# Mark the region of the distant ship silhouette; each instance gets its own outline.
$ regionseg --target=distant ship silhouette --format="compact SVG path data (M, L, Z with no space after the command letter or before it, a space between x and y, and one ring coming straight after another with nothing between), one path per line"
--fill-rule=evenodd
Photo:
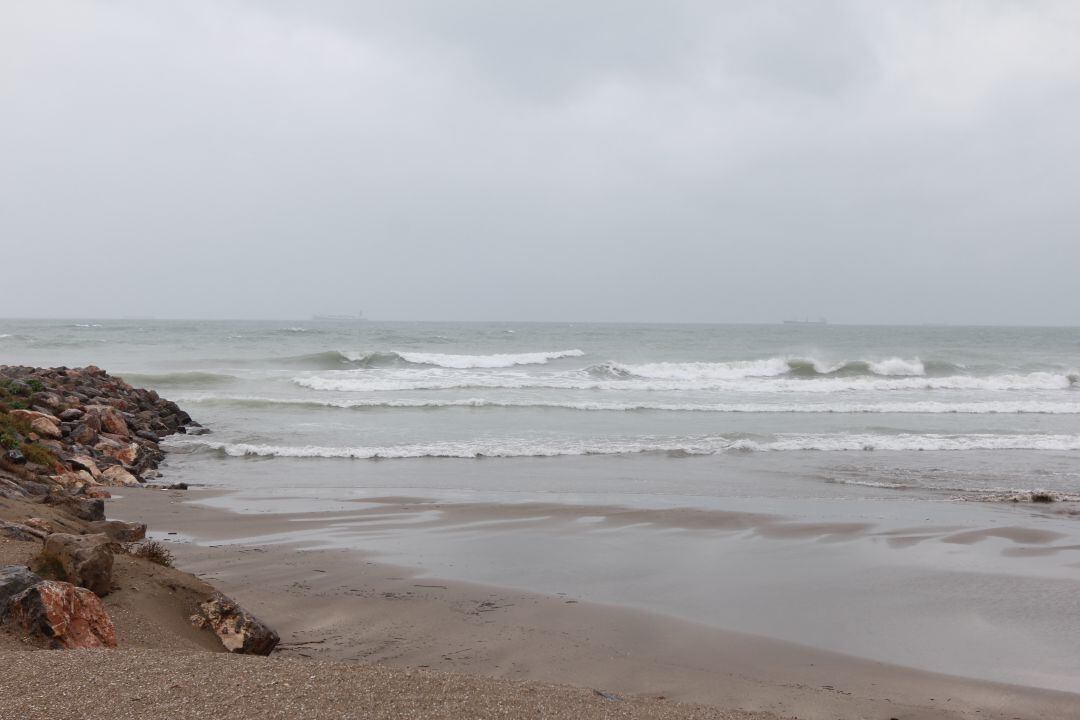
M311 319L315 321L360 321L365 319L362 312L354 314L340 314L312 315Z
M808 318L800 320L798 319L787 319L782 321L783 324L788 325L826 325L827 321L825 317L820 317L816 320L812 320Z

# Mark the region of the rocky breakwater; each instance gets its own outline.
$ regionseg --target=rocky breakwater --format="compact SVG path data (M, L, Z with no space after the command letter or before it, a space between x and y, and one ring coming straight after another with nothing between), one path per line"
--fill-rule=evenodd
M135 486L156 475L156 468L165 456L158 443L165 436L199 428L187 413L152 390L138 389L94 366L76 369L0 366L0 495L53 497L52 502L68 505L74 514L88 520L102 520L101 503L91 502L109 497L110 486Z
M117 633L103 600L118 587L114 574L114 557L125 557L126 572L139 574L138 562L169 566L167 549L145 540L146 526L105 519L105 502L114 486L137 488L154 476L165 455L158 444L167 434L204 431L187 413L152 390L138 389L94 366L76 369L0 366L0 541L20 545L29 557L24 565L0 565L0 623L31 643L48 648L117 647ZM279 642L275 633L235 603L191 577L169 568L172 577L162 577L158 571L144 571L139 577L147 583L175 594L178 586L187 588L181 611L197 627L216 634L224 650L268 655Z

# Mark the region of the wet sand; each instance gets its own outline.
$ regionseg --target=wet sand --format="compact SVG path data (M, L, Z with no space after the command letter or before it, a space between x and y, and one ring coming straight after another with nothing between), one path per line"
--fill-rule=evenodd
M390 533L425 522L446 527L480 523L509 527L602 517L622 528L669 521L673 532L684 532L688 526L733 533L758 532L779 541L812 537L824 542L872 531L869 523L801 523L770 515L563 506L460 504L434 512L414 497L371 498L346 512L237 514L188 502L214 499L214 492L135 491L110 503L109 516L147 522L157 535L173 540L180 567L199 575L252 609L282 633L282 656L454 671L475 675L570 684L625 696L655 697L804 718L1069 718L1080 705L1080 696L930 673L718 628L637 609L581 601L575 594L533 592L440 578L379 560L372 554L326 542L327 534L344 524L374 522ZM887 538L955 536L957 527L909 528Z

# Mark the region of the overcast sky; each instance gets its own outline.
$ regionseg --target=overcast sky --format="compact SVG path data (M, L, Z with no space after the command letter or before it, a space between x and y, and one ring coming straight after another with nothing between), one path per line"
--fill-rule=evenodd
M5 0L0 8L0 316L290 317L362 311L376 319L773 321L787 316L824 315L834 322L943 322L1077 324L1080 298L1080 2L899 2L551 0L296 0L75 1Z

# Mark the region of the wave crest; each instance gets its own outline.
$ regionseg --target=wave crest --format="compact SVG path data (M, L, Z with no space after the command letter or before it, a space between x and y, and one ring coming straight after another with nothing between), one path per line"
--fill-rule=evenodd
M787 376L797 378L850 377L915 377L952 375L962 371L962 366L942 361L924 362L918 358L909 359L893 357L876 360L858 360L829 363L813 358L773 357L759 360L722 362L666 362L642 364L622 364L613 362L592 366L588 370L593 376L611 378L637 378L667 380L730 380Z
M691 438L645 438L614 440L533 440L510 438L454 442L440 442L379 446L331 447L310 445L286 446L252 443L227 443L215 441L173 441L181 444L210 449L235 457L254 456L302 458L400 459L415 458L540 457L661 453L671 456L690 455L711 455L729 452L856 451L902 451L1045 450L1068 451L1080 450L1080 435L1020 434L1011 435L977 434L944 435L938 434L842 434L778 435L770 439L730 436L711 436Z
M502 353L478 355L433 353L399 351L356 354L346 354L347 361L359 367L390 367L402 364L433 366L450 369L483 369L512 367L522 365L543 365L552 360L584 356L584 352L578 349L525 353Z
M122 378L127 382L136 387L147 386L215 386L227 384L237 379L235 376L217 373L193 371L155 374L123 374Z

